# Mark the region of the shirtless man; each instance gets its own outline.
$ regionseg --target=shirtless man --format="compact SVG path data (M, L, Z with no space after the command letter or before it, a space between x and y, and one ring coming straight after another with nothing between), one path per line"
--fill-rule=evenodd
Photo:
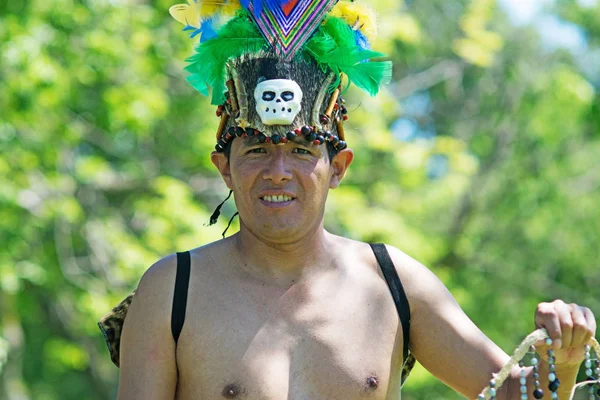
M341 138L326 136L327 146L300 128L280 141L277 131L245 137L235 128L247 124L233 124L232 119L221 124L225 129L211 158L228 188L233 191L240 219L240 231L235 235L190 251L191 264L184 324L176 343L171 328L178 258L173 254L157 262L143 276L126 318L121 342L119 400L187 400L220 399L271 400L307 400L400 399L401 371L405 356L405 334L410 336L410 353L435 376L468 398L475 398L492 376L510 357L484 335L463 312L441 281L427 268L394 247L386 246L409 303L398 307L370 245L334 235L324 229L324 209L329 190L339 186L355 155L350 148L331 145ZM560 399L567 399L583 356L583 347L595 333L596 323L590 309L557 301L539 304L535 314L536 327L545 327L554 341L557 373L561 380ZM275 70L260 63L249 67L240 65L245 81L256 85L255 75L283 74L300 82L305 71ZM253 98L249 92L250 126L262 126L271 129L265 116L258 122L252 106L276 95L276 89L264 91ZM496 395L500 399L520 399L518 369ZM310 120L312 101L319 96L310 89L321 84L303 84L305 112L296 118ZM236 116L243 115L243 104L228 85L230 100L221 111ZM548 364L542 360L539 373L542 387L547 387ZM410 329L404 331L398 314L410 310ZM342 113L337 113L337 132L341 136ZM528 369L529 394L533 391L532 371ZM238 96L242 90L236 82ZM301 67L318 69L308 64Z
M212 153L212 159L229 188L233 189L240 216L240 233L192 251L187 313L179 341L175 346L170 327L176 264L175 256L170 256L153 265L142 279L127 318L122 341L119 399L177 399L184 400L231 398L264 400L351 399L399 399L403 336L394 302L369 245L331 234L323 228L324 207L328 191L338 186L353 158L352 149L341 150L330 163L325 147L292 142L282 145L253 143L248 139L233 140L229 161L224 153ZM410 349L420 363L434 375L470 399L475 397L509 357L484 335L462 311L447 289L431 271L396 248L387 246L410 303ZM596 323L590 310L558 301L539 304L535 317L537 326L546 328L554 339L562 339L562 348L556 350L556 369L562 381L562 393L569 393L583 357L583 345L595 334ZM501 388L498 398L520 398L517 370L511 380ZM274 196L291 196L290 201L274 202ZM539 376L545 376L546 364L542 363Z

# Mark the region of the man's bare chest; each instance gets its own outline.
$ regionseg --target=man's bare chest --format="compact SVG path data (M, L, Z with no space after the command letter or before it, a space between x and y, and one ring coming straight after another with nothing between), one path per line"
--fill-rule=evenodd
M399 399L399 374L402 355L402 334L392 299L385 284L378 276L363 277L327 274L279 292L267 289L260 283L201 284L194 286L190 293L185 325L178 346L177 355L179 371L179 399L217 398L290 400L319 399Z

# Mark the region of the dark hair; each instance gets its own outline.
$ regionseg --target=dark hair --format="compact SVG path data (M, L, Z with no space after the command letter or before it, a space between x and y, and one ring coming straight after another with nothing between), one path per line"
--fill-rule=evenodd
M338 152L335 148L331 142L326 142L325 144L327 148L327 151L329 159L329 163L331 164L333 159ZM223 152L227 160L229 161L230 157L231 149L231 145L233 142L233 140L230 140L226 145Z

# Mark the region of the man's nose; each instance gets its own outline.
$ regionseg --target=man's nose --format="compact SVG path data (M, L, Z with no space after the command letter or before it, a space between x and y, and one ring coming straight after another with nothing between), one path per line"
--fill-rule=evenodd
M271 152L270 156L268 159L268 165L266 165L263 174L263 179L267 180L271 180L273 183L278 184L292 179L292 174L289 167L286 157L285 152L281 149L276 149Z

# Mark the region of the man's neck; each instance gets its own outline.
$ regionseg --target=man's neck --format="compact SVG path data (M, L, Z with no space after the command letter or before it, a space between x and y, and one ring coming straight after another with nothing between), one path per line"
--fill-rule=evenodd
M267 283L282 286L289 286L310 275L330 266L334 257L330 243L333 239L332 235L325 231L321 223L315 231L293 241L280 241L274 242L257 237L242 223L240 232L233 237L237 255L239 267L255 278Z

